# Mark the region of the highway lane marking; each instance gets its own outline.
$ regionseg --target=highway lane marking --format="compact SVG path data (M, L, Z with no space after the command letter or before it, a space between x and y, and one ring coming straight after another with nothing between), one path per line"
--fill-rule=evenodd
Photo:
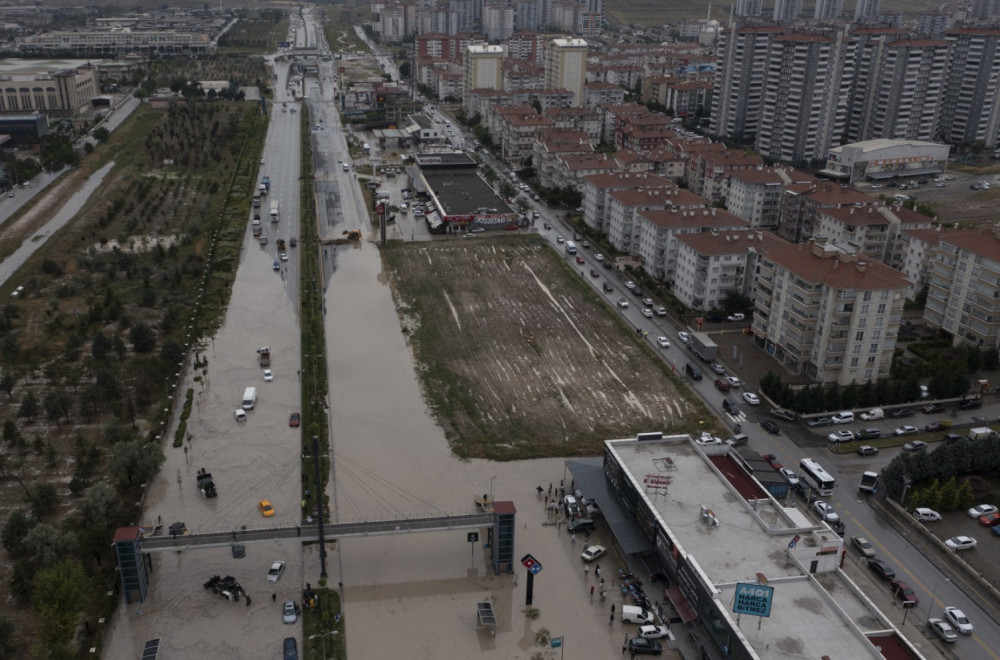
M930 610L932 610L934 604L943 603L937 597L935 592L928 590L924 584L897 558L882 544L876 540L874 536L862 525L858 521L852 514L851 518L853 523L873 545L875 545L884 552L887 557L891 558L910 579L910 583L918 585L927 593L932 594L932 600ZM974 639L983 652L993 659L1000 660L1000 656L987 646L983 640L978 637L973 630L973 634L969 636ZM949 578L944 578L956 586L960 586L957 583ZM894 593L891 598L896 599ZM915 611L919 608L913 608ZM944 606L941 606L942 611Z

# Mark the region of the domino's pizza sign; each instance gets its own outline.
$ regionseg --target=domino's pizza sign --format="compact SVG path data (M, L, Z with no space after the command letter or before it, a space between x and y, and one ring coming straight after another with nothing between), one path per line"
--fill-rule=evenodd
M759 584L737 583L733 612L739 614L745 614L764 617L769 617L773 595L774 587Z
M527 554L520 559L522 563L532 574L536 575L541 572L542 566L531 554Z

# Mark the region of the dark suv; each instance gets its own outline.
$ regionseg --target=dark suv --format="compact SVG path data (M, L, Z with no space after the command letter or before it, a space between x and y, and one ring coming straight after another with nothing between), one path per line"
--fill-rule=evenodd
M905 408L895 410L890 413L890 417L896 419L900 418L911 417L915 415L915 411L913 409Z
M593 519L587 518L580 518L573 520L567 525L567 529L571 534L582 533L589 531L593 531L595 527L595 523Z
M957 408L961 410L968 410L981 408L983 404L980 399L964 399L957 404Z

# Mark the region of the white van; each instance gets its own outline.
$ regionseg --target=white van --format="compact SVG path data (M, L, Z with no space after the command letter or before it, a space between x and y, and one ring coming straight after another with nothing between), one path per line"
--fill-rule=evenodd
M865 412L860 415L860 419L864 421L868 421L882 419L884 418L884 411L880 408L874 408L870 410Z
M853 411L843 411L835 414L831 416L831 419L834 424L843 424L852 423L856 420Z
M640 607L635 606L623 605L621 608L621 618L622 622L644 625L651 624L655 621L654 616L651 612Z
M242 406L243 410L251 410L255 407L257 396L257 392L255 387L247 387L245 390L242 401Z
M234 417L237 422L243 422L247 421L247 417L246 412L242 409L235 409L234 412Z

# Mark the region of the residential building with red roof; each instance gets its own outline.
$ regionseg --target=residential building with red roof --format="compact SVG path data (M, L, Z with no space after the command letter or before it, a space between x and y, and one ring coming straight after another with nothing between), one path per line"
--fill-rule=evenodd
M924 319L925 323L951 336L954 345L966 345L983 348L1000 348L1000 228L983 228L973 232L956 232L942 236L933 250Z
M785 187L794 184L820 184L819 180L794 168L758 167L751 169L743 169L730 172L727 192L725 197L727 209L745 220L753 227L777 229Z

